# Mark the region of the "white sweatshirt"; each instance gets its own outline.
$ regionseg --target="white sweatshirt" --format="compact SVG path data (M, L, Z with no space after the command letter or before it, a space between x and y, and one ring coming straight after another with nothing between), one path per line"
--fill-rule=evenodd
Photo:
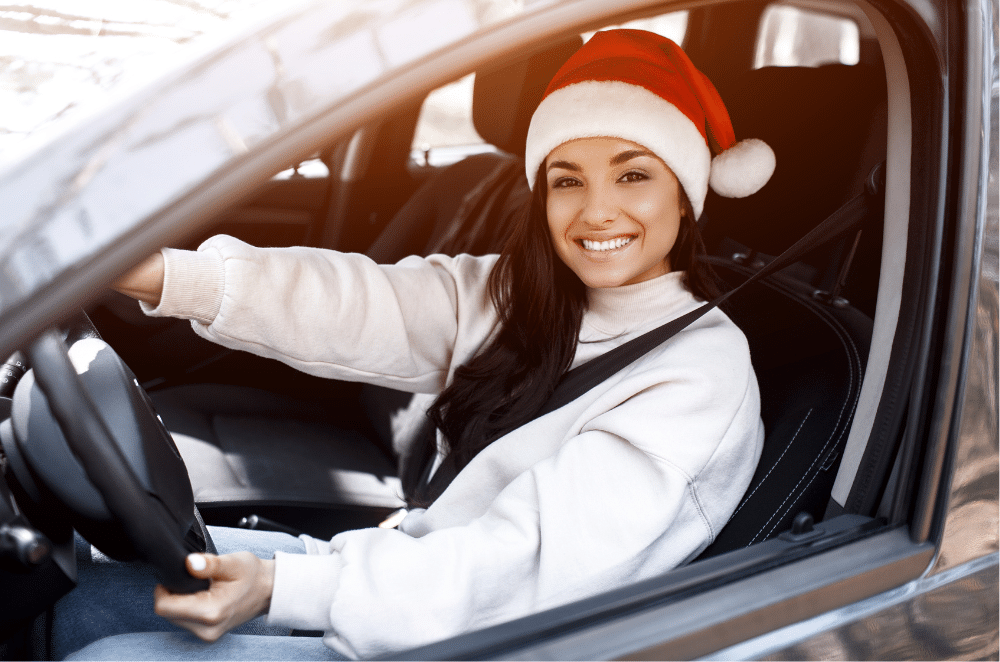
M502 437L477 455L429 509L411 511L398 528L344 531L328 542L306 537L307 556L278 553L269 622L323 631L327 645L353 658L386 654L516 618L660 574L693 558L712 541L738 504L753 475L763 444L758 388L743 333L717 309L579 399ZM497 318L484 286L497 257L409 257L394 265L380 266L363 256L308 248L259 249L221 235L192 252L165 249L166 271L161 305L146 313L190 318L197 334L226 346L277 359L313 375L373 383L426 395L426 405L488 338ZM574 367L699 305L674 272L636 285L590 290Z

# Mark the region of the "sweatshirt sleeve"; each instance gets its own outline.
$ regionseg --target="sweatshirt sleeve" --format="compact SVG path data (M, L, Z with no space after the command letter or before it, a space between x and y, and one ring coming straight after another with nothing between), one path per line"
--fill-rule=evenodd
M365 256L311 248L258 249L228 236L216 236L204 243L196 252L164 249L165 275L163 295L157 307L142 305L148 315L189 318L196 333L217 343L281 361L305 372L324 377L371 382L413 392L438 392L443 386L456 357L460 362L477 349L496 319L484 287L496 257L410 257L394 265L378 265Z
M718 521L710 509L733 509L754 472L762 438L755 378L744 372L727 384L659 382L656 374L633 378L632 397L590 419L581 431L511 480L481 513L467 522L436 527L416 537L397 530L370 529L340 533L318 557L278 554L270 622L325 631L328 645L352 657L380 656L526 615L654 576L682 563L699 553L715 537ZM491 447L476 457L448 489L467 492L471 480L488 491L481 469L492 466ZM651 380L636 390L635 378ZM537 443L541 435L525 434Z

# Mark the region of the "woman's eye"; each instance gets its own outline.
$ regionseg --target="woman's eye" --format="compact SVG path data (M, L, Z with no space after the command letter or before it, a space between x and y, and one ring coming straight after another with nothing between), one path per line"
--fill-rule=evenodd
M577 179L570 177L560 177L553 181L550 187L554 189L559 188L566 188L581 185Z
M629 183L641 181L648 179L648 176L644 173L636 171L631 171L624 174L620 179L621 181Z

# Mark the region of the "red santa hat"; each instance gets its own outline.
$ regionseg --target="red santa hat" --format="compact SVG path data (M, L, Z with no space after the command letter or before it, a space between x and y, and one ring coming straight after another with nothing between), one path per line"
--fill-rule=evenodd
M526 172L531 186L541 164L552 150L570 140L591 137L617 137L640 144L661 158L675 174L691 202L696 217L700 217L709 185L720 196L736 198L752 195L766 184L775 169L775 154L765 142L755 139L736 142L730 117L715 87L693 64L678 45L663 36L641 30L621 29L596 33L554 76L531 120L526 145Z

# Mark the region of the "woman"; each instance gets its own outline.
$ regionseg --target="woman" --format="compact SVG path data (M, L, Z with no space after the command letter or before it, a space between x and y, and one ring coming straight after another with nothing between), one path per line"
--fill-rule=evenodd
M411 509L397 528L348 531L328 542L222 529L212 531L221 552L253 544L258 554L191 555L190 573L213 581L208 592L178 596L156 587L155 612L210 642L259 614L271 624L325 632L323 642L343 655L365 657L399 650L541 610L658 574L695 557L725 525L753 475L763 439L756 382L743 335L722 312L712 311L660 347L566 406L536 418L561 374L695 307L715 291L710 271L695 258L703 251L696 224L709 184L722 195L740 197L760 189L774 171L773 153L760 141L735 142L727 113L714 88L673 42L648 32L617 30L597 34L558 71L533 117L527 141L526 172L533 189L532 202L500 256L408 258L392 266L378 266L363 257L313 249L255 249L229 237L214 237L193 253L166 249L119 282L117 288L140 299L147 314L190 318L196 333L225 345L273 357L313 374L391 386L434 397L428 412L440 431L432 472L447 460L460 471L438 498ZM223 657L306 657L330 652L280 637L225 637L213 647L197 647L174 634L140 634L102 640L80 652L82 656ZM55 638L67 652L103 635L166 628L150 616L122 626L61 626L74 612L118 601L98 578L123 576L122 564L86 563L79 589L57 606Z

